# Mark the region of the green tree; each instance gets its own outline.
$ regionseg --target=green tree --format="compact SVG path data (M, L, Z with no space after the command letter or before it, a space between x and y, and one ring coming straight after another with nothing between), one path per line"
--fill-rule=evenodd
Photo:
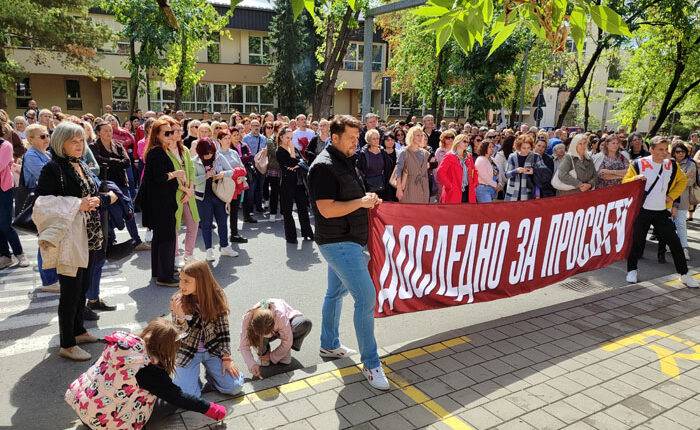
M275 95L278 101L279 110L289 115L295 115L305 111L308 103L313 95L313 88L315 83L314 74L317 67L313 42L315 38L313 34L307 31L313 24L307 15L302 16L295 22L292 7L292 2L288 0L278 0L276 4L275 15L270 25L269 32L273 54L267 81L268 87Z
M33 48L34 61L39 63L44 62L49 58L58 60L65 66L74 70L83 71L94 76L105 73L97 66L97 49L110 39L111 33L107 27L97 23L89 17L88 10L92 4L90 0L9 0L3 2L0 8L0 108L6 108L6 94L26 72L11 56L11 51L14 47L29 46Z
M143 87L148 98L150 107L150 82L149 75L151 71L164 67L168 47L175 41L175 33L162 10L155 2L136 0L102 0L98 5L106 12L112 14L123 27L119 33L121 39L128 40L130 45L129 58L124 65L130 73L130 92L129 115L130 117L137 108L137 98Z
M212 37L218 36L225 27L238 1L231 1L231 7L223 16L206 0L172 0L170 4L173 14L177 20L176 41L167 51L166 65L160 69L166 82L175 83L174 110L180 110L182 103L182 96L189 93L204 75L206 71L197 69L197 54L213 44Z
M617 119L626 124L633 125L643 116L650 113L655 113L657 118L650 131L650 136L658 133L671 112L681 108L697 112L698 106L684 106L685 101L693 102L700 89L700 14L696 2L688 0L674 0L659 4L653 8L653 19L643 22L628 65L617 84L626 93L616 111Z

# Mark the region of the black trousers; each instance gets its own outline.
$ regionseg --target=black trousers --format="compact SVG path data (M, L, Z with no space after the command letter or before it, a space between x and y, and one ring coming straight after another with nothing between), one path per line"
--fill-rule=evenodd
M304 185L293 183L290 184L285 181L281 182L281 210L284 220L285 237L287 241L293 241L297 239L296 226L292 214L293 205L296 204L301 230L302 236L306 237L313 236L313 231L311 227L308 209L309 204L308 199Z
M238 217L240 202L240 197L230 203L229 221L230 233L231 237L238 236Z
M83 334L87 331L84 326L83 313L86 300L86 293L90 285L92 271L96 260L96 253L102 251L90 251L88 264L88 268L79 268L75 276L58 275L60 290L60 294L58 308L58 314L60 337L60 346L63 348L70 348L77 344L75 337L79 335Z
M280 177L268 177L270 187L269 210L271 215L276 215L278 212L278 206L280 198Z
M687 264L680 241L676 233L674 224L672 223L670 212L666 210L656 211L647 210L642 207L634 225L632 247L627 262L627 271L637 270L638 265L638 260L642 257L646 243L646 237L650 226L653 226L656 234L658 238L669 246L677 272L682 275L688 272Z
M299 345L295 345L295 341L308 335L312 327L312 322L307 318L302 315L298 315L290 319L290 325L292 329L293 343L294 341L292 348L297 351L300 351ZM276 334L270 338L264 338L262 347L258 354L260 356L264 355L270 351L270 342L279 338Z
M151 244L151 257L152 277L163 281L173 279L175 267L175 250L176 242L174 232L170 231L165 231L171 226L158 226L156 225L153 230L153 236Z

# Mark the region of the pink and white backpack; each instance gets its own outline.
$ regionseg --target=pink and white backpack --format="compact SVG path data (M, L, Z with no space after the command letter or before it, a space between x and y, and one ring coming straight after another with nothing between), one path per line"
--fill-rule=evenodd
M143 340L134 334L117 331L105 338L108 345L94 365L71 384L65 394L65 400L76 412L81 420L92 429L139 430L144 426L151 416L156 397L138 386L135 375L143 367L150 363Z

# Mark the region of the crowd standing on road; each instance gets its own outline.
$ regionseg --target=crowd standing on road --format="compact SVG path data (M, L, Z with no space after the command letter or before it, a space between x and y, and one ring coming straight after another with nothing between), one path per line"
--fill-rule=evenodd
M180 288L171 301L172 322L154 319L140 335L119 332L105 338L108 345L96 363L70 386L65 398L90 428L105 427L110 420L126 420L123 408L142 408L140 413L127 416L136 429L148 420L156 397L218 420L225 415L225 407L201 399L200 367L204 367L208 382L221 393L234 394L240 390L244 379L231 357L228 303L207 262L239 256L236 249L248 243L238 225L283 220L285 239L289 247L298 243L294 205L303 240L316 242L328 266L328 282L320 323L322 357L339 358L356 353L340 342L338 329L343 296L350 294L355 302L353 319L365 377L373 387L384 390L390 387L379 358L374 332L374 287L367 268L368 210L386 201L407 204L477 204L532 200L586 192L635 180L645 180L645 201L634 226L633 243L628 262L627 282L637 283L638 261L643 253L649 227L659 242L658 262L663 263L668 246L681 282L691 288L699 285L688 273L687 223L700 200L700 140L694 132L686 143L679 138L658 136L645 142L644 136L624 130L586 132L579 129L543 130L523 124L516 130L443 121L438 128L432 115L387 123L370 113L361 121L347 115L315 121L303 114L290 119L282 114L232 114L227 120L219 113L202 112L201 119L187 118L183 111L146 112L121 121L108 105L102 117L64 115L60 108L40 109L34 100L25 114L12 120L0 109L0 269L30 266L15 227L30 228L33 219L40 245L37 262L42 284L38 291L59 294L60 356L81 362L92 357L78 345L99 340L85 329L83 322L100 318L96 311L115 310L100 298L100 279L105 260L113 250L126 246L134 252L151 251L151 273L155 286ZM262 299L243 316L239 350L252 377L262 377L261 367L290 363L292 350L298 351L313 322L283 299ZM206 261L195 260L197 236L201 233ZM130 239L119 245L114 230L126 228ZM146 233L142 240L134 214L140 210ZM129 362L125 373L114 368L118 357ZM218 256L212 243L215 229L218 234ZM311 227L310 210L314 214L315 229Z

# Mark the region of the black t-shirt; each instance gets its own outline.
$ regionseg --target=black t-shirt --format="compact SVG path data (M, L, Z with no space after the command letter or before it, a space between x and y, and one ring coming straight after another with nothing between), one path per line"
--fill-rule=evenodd
M438 130L434 129L432 131L428 137L428 146L433 149L432 150L433 153L439 148L440 144L440 138L441 134Z
M308 181L315 217L315 241L319 244L323 244L343 242L355 242L363 246L368 242L368 209L360 208L342 217L332 218L324 218L317 209L316 200L348 201L362 198L365 194L364 185L355 168L355 157L347 157L331 145L326 148L317 156L310 169Z
M197 138L194 136L189 135L183 139L183 145L189 149L190 149L192 144Z

